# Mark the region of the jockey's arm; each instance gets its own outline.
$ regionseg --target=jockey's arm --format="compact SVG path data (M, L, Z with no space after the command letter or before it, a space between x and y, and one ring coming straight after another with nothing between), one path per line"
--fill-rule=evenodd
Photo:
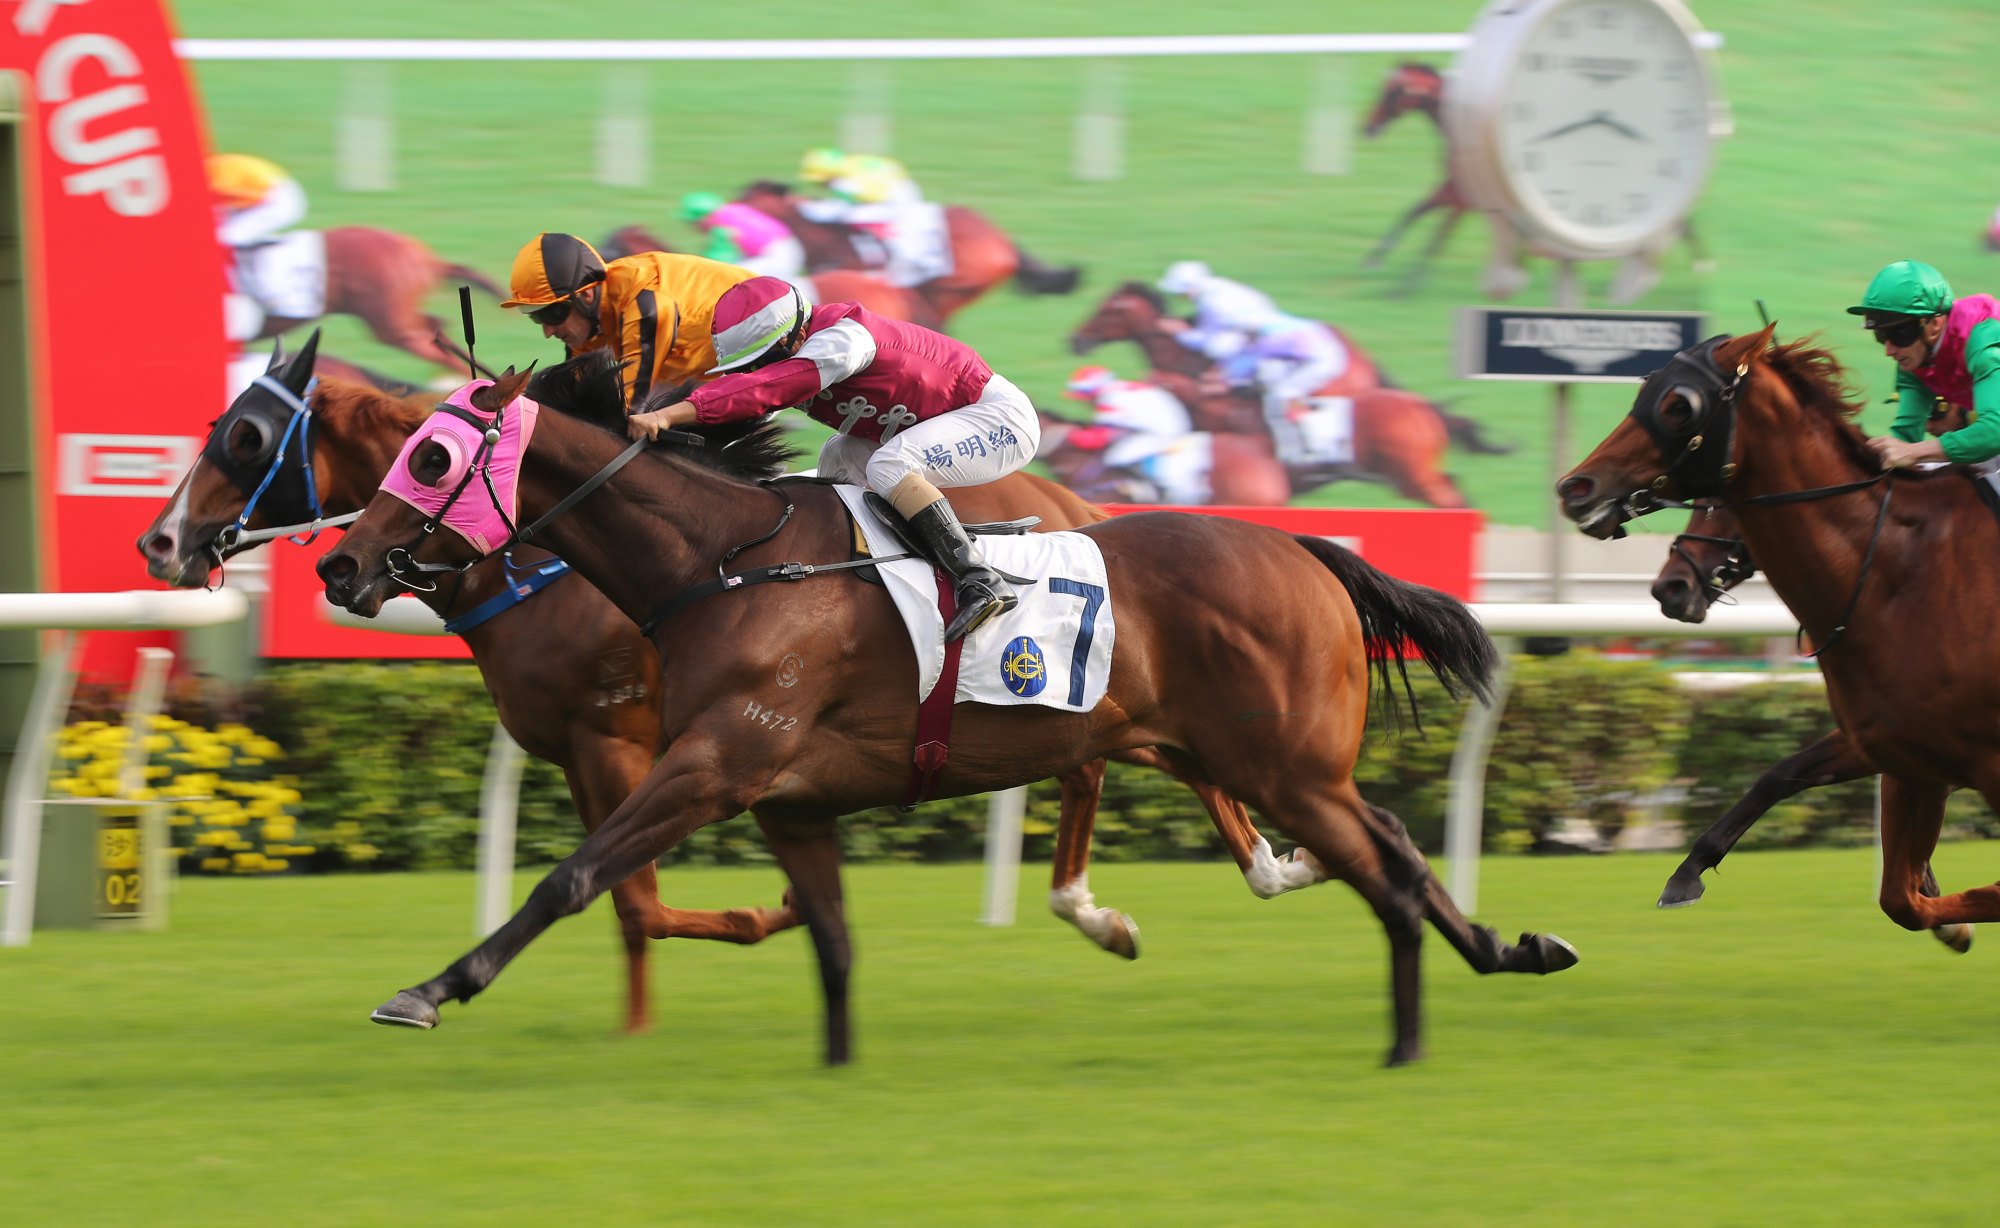
M653 289L644 289L620 306L619 328L615 352L621 363L621 378L625 387L627 406L635 405L650 391L658 362L671 350L680 322L678 303L670 299L663 301Z
M1938 441L1946 458L1959 464L1975 464L2000 456L2000 322L1988 320L1976 325L1968 339L1966 361L1972 384L1973 413L1967 426L1940 436Z
M1927 437L1925 427L1938 400L1937 395L1913 375L1897 367L1895 383L1897 398L1897 410L1888 434L1906 442L1921 442Z
M709 228L706 246L700 254L706 258L732 264L740 264L746 257L734 231L725 226L716 225Z
M855 320L842 320L809 336L796 355L755 371L720 376L691 394L686 402L652 413L633 415L629 421L633 437L672 425L695 423L706 425L735 421L806 403L819 392L866 369L877 357L875 338Z

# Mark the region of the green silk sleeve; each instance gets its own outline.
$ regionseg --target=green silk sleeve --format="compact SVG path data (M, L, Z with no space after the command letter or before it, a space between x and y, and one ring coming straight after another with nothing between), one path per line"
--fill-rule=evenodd
M1937 398L1928 387L1915 377L1899 367L1896 371L1897 412L1890 429L1891 436L1906 442L1921 442L1925 437L1925 426Z
M1975 464L2000 456L2000 321L1985 320L1974 327L1967 340L1967 366L1973 389L1972 420L1965 428L1942 435L1939 440L1947 458L1956 463Z

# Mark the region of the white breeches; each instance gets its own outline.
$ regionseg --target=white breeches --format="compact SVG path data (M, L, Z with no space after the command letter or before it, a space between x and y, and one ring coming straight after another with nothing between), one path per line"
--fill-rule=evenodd
M907 476L920 473L938 488L983 484L1018 470L1035 456L1040 440L1040 421L1027 395L997 373L992 377L977 402L918 423L880 443L850 435L835 435L821 447L817 473L843 483L861 485L885 497Z

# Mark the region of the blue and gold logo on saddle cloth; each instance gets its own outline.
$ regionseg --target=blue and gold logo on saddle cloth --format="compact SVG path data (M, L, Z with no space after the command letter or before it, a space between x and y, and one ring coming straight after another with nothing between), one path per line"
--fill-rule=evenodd
M1048 672L1043 651L1032 637L1022 636L1011 641L1002 653L999 665L1002 684L1013 694L1022 697L1031 697L1039 694L1046 685Z

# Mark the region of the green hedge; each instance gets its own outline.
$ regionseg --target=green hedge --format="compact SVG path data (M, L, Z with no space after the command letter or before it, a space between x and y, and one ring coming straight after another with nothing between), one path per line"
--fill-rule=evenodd
M1691 695L1670 684L1665 665L1577 653L1515 659L1513 686L1492 754L1486 797L1487 847L1506 850L1535 848L1555 826L1574 817L1611 839L1645 806L1684 788L1688 800L1664 816L1683 820L1690 837L1722 811L1763 769L1831 727L1818 686L1776 685ZM467 867L474 859L480 782L495 715L477 673L470 665L340 663L275 666L260 679L250 721L290 752L288 767L299 778L304 823L317 831L355 824L383 868ZM1449 763L1462 713L1425 674L1414 679L1425 732L1370 730L1356 774L1366 795L1401 816L1427 850L1441 847ZM1108 860L1206 859L1223 856L1222 845L1192 794L1164 775L1113 765L1100 812L1095 857ZM971 859L981 855L987 803L968 798L934 802L907 816L887 807L850 816L842 824L847 855L856 860L917 862ZM1873 786L1813 790L1778 808L1748 839L1753 844L1855 843L1869 838ZM573 847L581 832L559 771L531 760L521 790L519 848L522 861L554 860ZM673 862L736 864L768 860L753 822L743 817L703 830L672 854ZM1030 859L1048 854L1059 813L1059 789L1048 781L1031 788L1026 827ZM1996 823L1978 799L1960 797L1951 814L1952 834L1992 834Z

